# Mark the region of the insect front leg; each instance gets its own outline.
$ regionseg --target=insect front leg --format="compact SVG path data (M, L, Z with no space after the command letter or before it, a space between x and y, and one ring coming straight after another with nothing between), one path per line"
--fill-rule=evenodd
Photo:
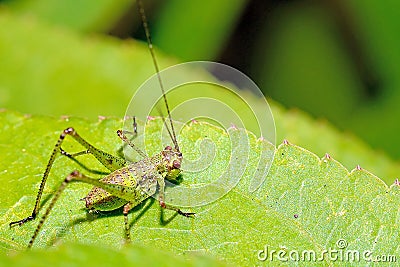
M117 135L127 144L132 148L140 155L144 158L147 158L147 155L141 150L132 142L128 139L122 130L117 130Z
M133 120L132 124L133 132L132 131L124 130L123 133L126 134L134 135L136 138L137 134L137 127L136 118L137 117L133 116Z
M137 118L133 117L133 128L134 132L123 130L117 130L117 134L121 139L122 140L132 148L140 155L144 158L147 158L147 155L132 142L126 137L126 134L130 134L135 136L136 138L137 134L137 128L136 119Z
M96 157L96 159L100 162L107 168L111 171L121 168L126 165L126 161L120 158L114 156L98 149L93 146L81 137L78 134L75 129L70 127L66 129L61 133L59 138L52 152L44 173L42 179L36 199L34 207L31 215L23 219L16 221L10 222L10 227L17 225L21 225L27 222L35 219L39 211L40 207L40 203L45 184L47 180L49 174L55 160L58 154L70 155L72 159L75 155L76 156L80 155L84 153L88 154L89 153ZM63 141L67 135L71 136L79 143L86 148L86 152L79 152L75 154L69 154L61 148Z
M171 210L175 211L179 214L186 217L194 217L195 213L189 212L182 212L179 208L165 204L165 181L163 177L162 178L158 178L157 180L159 187L159 204L162 208Z

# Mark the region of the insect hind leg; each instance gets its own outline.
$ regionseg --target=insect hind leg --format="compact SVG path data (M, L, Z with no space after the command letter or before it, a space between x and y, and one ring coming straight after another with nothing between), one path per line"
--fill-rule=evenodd
M121 185L110 184L104 183L95 178L88 177L75 170L68 175L64 180L57 190L45 212L42 216L37 227L36 228L34 233L29 241L28 248L32 247L32 246L44 223L60 196L67 186L69 184L72 182L80 182L93 185L99 187L108 186L108 190L119 192L121 189ZM124 211L123 209L124 215L126 235L129 242L130 238L128 219L127 214L132 207L129 203L124 205Z
M56 158L59 153L67 155L71 155L71 158L74 158L73 154L69 154L66 152L61 152L64 151L61 147L64 140L67 135L71 136L79 143L86 148L86 154L88 153L92 154L95 158L107 168L111 171L121 168L126 165L126 161L122 159L100 150L95 147L89 143L84 139L76 132L74 128L70 127L64 130L60 135L59 139L54 147L51 155L42 178L38 193L36 197L35 205L31 214L31 215L23 219L16 221L10 222L9 225L11 227L15 225L22 225L29 221L34 220L39 211L40 207L40 202L45 185L51 169ZM83 154L83 152L79 152L74 155L77 156Z
M61 148L60 147L60 151L61 155L65 156L69 159L73 161L77 164L83 169L93 174L104 175L110 174L108 173L110 172L106 172L92 169L88 168L85 164L81 163L76 157L83 155L91 154L90 150L86 150L75 153L71 153L73 154L67 152Z
M60 153L63 155L68 157L69 158L74 158L78 156L83 155L89 154L91 153L90 150L85 150L80 152L74 153L72 154L67 152L61 148L60 149Z
M89 143L84 139L76 132L74 128L68 128L64 130L64 134L65 133L72 136L76 141L86 148L86 151L82 151L74 154L68 154L72 157L75 157L84 154L91 154L101 163L108 169L111 171L114 171L125 166L127 162L123 159L117 157L98 149Z
M59 198L61 194L69 183L73 180L73 178L78 176L79 174L76 170L69 175L65 178L63 182L53 197L48 207L40 220L38 225L35 230L28 244L28 248L31 248L33 244L45 221L56 202Z
M65 189L69 183L76 181L86 183L92 184L97 182L99 180L92 178L83 175L79 172L75 170L75 171L71 172L64 180L57 190L52 199L44 214L42 216L28 244L28 248L31 248L44 223L60 196Z

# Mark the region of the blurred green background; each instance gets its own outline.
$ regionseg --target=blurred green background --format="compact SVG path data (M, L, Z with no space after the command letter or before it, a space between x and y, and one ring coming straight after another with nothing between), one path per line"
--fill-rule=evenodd
M400 159L399 141L400 91L400 2L396 0L377 1L367 0L328 0L322 1L290 0L217 0L188 1L168 0L144 0L155 45L163 52L181 61L204 60L218 61L239 69L254 80L267 97L277 101L289 108L296 108L306 111L316 118L322 118L331 122L340 129L354 133L376 149L384 151L396 159ZM10 0L0 1L2 16L22 16L51 28L61 29L59 39L53 41L55 52L45 48L52 57L40 56L37 52L47 35L40 36L35 32L30 32L28 25L22 26L24 38L2 37L0 44L1 62L0 73L0 107L18 110L26 113L56 115L66 114L83 116L100 115L122 115L120 110L107 109L107 105L98 100L98 104L102 111L85 108L85 101L95 97L92 92L85 94L85 90L77 87L73 80L63 81L67 90L57 96L61 103L56 102L49 92L24 98L23 96L48 85L33 78L41 76L40 64L51 60L68 62L72 58L82 58L82 64L76 68L93 68L86 62L96 57L100 62L97 67L104 69L105 75L126 71L126 81L120 85L131 84L123 94L118 89L104 98L110 101L119 101L140 82L129 81L131 72L139 73L145 79L153 72L149 58L133 51L130 57L113 52L102 54L102 49L110 49L106 46L86 47L88 54L96 49L96 56L88 57L74 53L73 44L67 42L64 47L61 42L65 36L75 35L79 38L97 38L105 34L123 39L134 38L143 39L143 32L134 1L126 0L115 1L107 0L85 1ZM100 63L114 60L101 58L114 53L114 57L139 67L131 69L108 69L106 65ZM24 63L28 57L33 70L37 71L26 79ZM65 104L71 95L80 103L81 108ZM173 64L174 60L164 59L160 56L161 66ZM24 51L23 42L32 42L31 51ZM34 110L29 108L28 101L34 101L39 108ZM20 82L8 82L12 75L20 77ZM3 25L3 32L13 32L12 21L9 28ZM108 86L91 81L91 86ZM13 59L5 63L9 54L13 54ZM59 72L69 70L60 68ZM51 88L54 92L60 88ZM128 62L133 57L135 62ZM55 74L54 79L61 79ZM17 94L21 99L15 100Z

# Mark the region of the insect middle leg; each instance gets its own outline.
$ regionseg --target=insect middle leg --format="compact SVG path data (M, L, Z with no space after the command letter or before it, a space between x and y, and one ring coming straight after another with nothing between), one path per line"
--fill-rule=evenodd
M195 215L195 213L189 212L182 212L179 208L165 204L165 181L162 177L162 179L157 179L157 180L159 187L159 204L162 208L171 210L175 211L179 214L186 217L194 217Z
M132 148L140 155L144 158L147 158L147 155L132 142L126 137L126 134L134 135L136 138L137 134L137 127L136 118L134 115L133 120L133 132L125 130L117 130L117 134L121 139L122 140Z
M131 241L130 234L130 229L128 219L128 214L132 207L131 203L126 203L123 208L124 222L125 229L126 241L129 243Z
M126 161L124 159L116 157L110 154L100 150L95 147L82 138L75 130L76 129L70 127L64 130L61 134L53 150L48 163L44 172L37 196L36 198L35 205L31 214L31 215L23 219L16 221L10 222L10 227L14 225L21 225L36 218L40 208L40 203L45 184L51 169L56 158L59 154L63 154L72 158L79 155L85 154L91 154L101 163L108 169L111 171L124 167L126 165ZM80 152L73 154L69 154L61 148L63 141L67 135L71 136L79 143L86 148L86 152Z

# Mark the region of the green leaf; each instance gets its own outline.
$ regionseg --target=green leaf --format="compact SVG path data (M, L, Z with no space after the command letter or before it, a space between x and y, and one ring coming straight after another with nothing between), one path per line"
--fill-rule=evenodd
M46 248L54 243L57 247L51 251L40 250L31 254L19 253L15 259L0 255L5 262L45 261L40 258L58 261L67 253L82 256L82 262L101 261L106 254L115 252L114 264L125 263L124 254L147 255L154 260L165 257L165 261L181 264L181 257L190 259L195 254L208 254L235 264L264 264L257 259L257 254L267 246L271 250L295 250L312 249L319 253L328 248L337 249L336 243L341 237L348 242L348 249L371 250L375 254L398 254L398 186L387 187L381 180L364 170L354 170L350 173L336 161L328 158L321 160L308 151L293 145L285 144L278 147L274 164L264 184L255 192L249 191L260 154L274 151L271 146L251 135L250 164L235 164L232 171L245 170L245 175L234 189L222 199L206 206L192 208L198 215L192 220L165 211L164 217L173 219L168 223L161 221L161 210L152 198L131 212L133 247L123 248L123 221L120 210L111 213L87 214L81 199L90 189L90 185L72 184L58 202L39 235L35 247ZM125 42L99 36L90 38L42 24L31 17L18 17L7 10L1 10L0 47L0 96L1 106L16 109L27 113L61 115L66 114L91 117L91 121L71 117L54 118L42 116L26 116L11 112L1 112L0 153L0 170L4 193L0 196L0 208L2 212L0 245L4 251L22 250L26 245L38 222L31 222L21 227L8 228L8 222L29 215L33 206L41 177L53 147L61 131L68 126L73 126L90 142L107 151L116 152L122 145L114 132L123 126L118 119L92 120L97 114L116 115L120 118L134 90L154 71L146 47L133 41ZM321 155L327 152L351 169L358 163L383 177L390 185L399 169L398 165L383 155L379 155L355 138L340 133L327 123L316 122L300 112L285 110L273 103L273 111L276 118L279 140L286 138ZM185 157L191 159L216 156L212 166L195 175L185 172L184 183L207 182L217 177L227 162L229 149L227 136L219 129L203 123L197 123L184 130L179 138ZM46 186L43 202L44 208L64 177L74 169L82 169L78 165L64 158L58 158ZM86 166L102 171L107 171L89 156L82 159ZM76 152L83 149L70 140L66 140L64 148ZM215 149L201 146L205 134L217 145ZM172 61L156 53L162 67L170 65ZM160 150L160 145L154 141L150 146L153 152ZM243 152L240 147L236 151L241 157ZM230 130L233 135L243 131ZM156 126L152 134L158 134ZM99 248L99 243L108 248Z
M193 257L189 260L182 259L174 255L169 254L162 251L140 246L131 246L121 250L112 249L99 246L92 246L70 243L72 244L64 244L50 251L46 250L37 250L26 253L21 253L8 257L4 254L0 254L0 261L7 266L97 266L113 266L117 265L124 266L141 266L145 263L148 266L226 266L222 262L206 257L197 256Z
M155 72L147 47L134 41L121 41L103 36L85 37L43 24L30 17L18 16L6 10L0 10L0 46L0 99L0 106L29 114L72 115L94 119L101 115L122 117L134 91ZM326 122L316 121L299 111L287 111L276 103L269 100L277 127L277 139L280 143L285 138L312 151L321 156L328 152L348 168L354 168L358 163L383 179L388 184L392 184L400 171L400 164L392 160L382 153L372 150L364 143L349 134L343 134ZM161 69L177 62L167 58L156 50Z
M386 182L388 185L392 184L400 172L400 163L392 159L382 151L377 151L372 149L364 142L349 132L344 132L340 131L327 121L321 120L316 120L306 113L299 110L287 110L275 102L269 99L269 104L271 105L275 121L277 134L277 140L287 139L295 144L303 147L322 157L326 152L342 163L347 169L352 169L359 165L366 168Z
M197 216L193 219L177 216L168 211L161 212L157 202L152 199L138 206L130 215L134 250L138 246L143 246L152 253L159 251L188 258L205 254L236 265L251 265L268 263L271 259L261 262L257 256L263 249L293 251L314 250L318 256L326 249L337 249L337 241L343 239L347 242L346 250L370 251L375 255L396 255L399 251L399 241L398 229L399 185L393 185L389 188L377 177L362 169L355 169L349 173L340 163L328 157L320 159L305 149L286 143L276 148L248 132L250 145L249 161L231 166L232 171L245 171L237 186L221 199L204 206L187 209L196 212ZM36 227L37 221L9 229L8 222L28 216L33 206L41 177L52 149L61 131L68 126L74 126L81 136L106 151L115 153L122 145L114 132L122 127L122 120L110 118L93 121L65 117L58 119L42 116L27 116L4 110L0 115L2 126L0 137L0 153L2 157L0 164L3 193L0 197L1 209L1 246L4 251L23 250ZM44 248L61 243L80 243L91 247L82 251L83 257L95 258L105 249L94 249L99 245L122 250L115 255L129 253L129 248L123 248L124 239L122 210L98 214L86 213L81 199L90 190L90 186L74 183L63 194L45 223L34 244L34 248ZM227 133L217 127L205 123L191 122L181 130L179 140L185 158L196 159L202 154L215 154L211 166L197 173L183 173L184 184L213 181L228 165L230 154L229 139L244 133L243 130L231 128ZM49 199L66 175L75 169L81 169L77 164L60 156L54 165L46 187L43 204L45 209ZM250 193L249 188L260 158L265 163L270 152L275 152L275 158L265 181L259 189ZM18 256L27 259L50 253L55 258L62 256L66 247L50 252L36 252L39 254L21 254ZM157 135L162 124L161 120L155 120L146 125L146 134ZM88 167L104 171L90 156L82 156L82 162ZM64 149L75 153L83 148L66 138ZM155 138L150 138L149 147L155 151L160 148ZM242 145L234 148L235 156L241 159L244 151ZM200 144L207 138L215 144L215 149ZM144 132L143 124L139 123L139 134ZM318 264L327 265L331 259ZM186 196L189 200L195 196Z

